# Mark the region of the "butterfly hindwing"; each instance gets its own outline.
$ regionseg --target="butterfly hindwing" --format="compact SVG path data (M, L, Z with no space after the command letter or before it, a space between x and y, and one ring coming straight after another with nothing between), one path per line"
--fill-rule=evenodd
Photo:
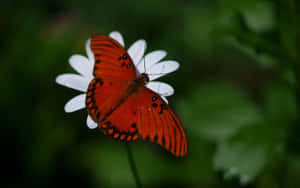
M93 75L97 78L103 78L119 80L134 80L136 77L136 70L132 60L129 55L123 47L115 40L105 35L94 35L91 40L91 48L95 58L95 62Z
M102 129L105 134L111 135L116 139L127 142L135 140L140 136L138 136L137 125L137 111L138 101L136 97L128 96L127 96L117 105L111 113L107 114L107 116L103 124L101 127L104 125L104 129ZM111 127L115 131L111 132L107 132L107 130L111 129ZM115 133L121 133L116 135L115 134Z
M103 120L113 109L115 107L120 103L120 100L126 91L128 84L127 82L122 82L109 79L95 78L90 82L86 96L86 105L88 112L91 117L95 122L99 122Z

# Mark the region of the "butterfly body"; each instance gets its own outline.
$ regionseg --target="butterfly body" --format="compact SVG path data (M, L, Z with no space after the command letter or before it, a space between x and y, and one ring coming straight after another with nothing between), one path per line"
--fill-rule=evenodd
M91 48L95 57L94 73L94 78L89 85L86 97L86 104L89 114L102 130L104 134L109 135L115 139L128 142L140 138L149 141L157 143L176 156L184 156L187 152L187 142L185 133L180 122L164 100L156 93L146 87L146 85L149 81L149 76L145 73L138 73L135 68L132 60L123 47L117 42L108 36L102 35L95 35L91 41Z

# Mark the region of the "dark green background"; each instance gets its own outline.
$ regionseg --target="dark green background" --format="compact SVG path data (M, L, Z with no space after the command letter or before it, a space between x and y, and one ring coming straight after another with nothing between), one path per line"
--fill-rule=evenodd
M0 37L1 135L2 187L134 187L135 183L129 166L125 145L106 137L98 130L89 130L86 125L86 110L66 114L63 109L65 103L79 92L55 84L55 77L61 73L74 72L68 64L68 58L73 54L85 54L85 41L96 33L107 34L116 29L123 34L127 48L138 38L145 38L148 46L147 52L157 49L165 49L168 53L167 59L179 60L181 66L179 70L161 79L174 86L176 95L169 97L169 102L180 118L187 133L189 144L189 152L185 158L176 158L163 150L157 145L140 141L131 144L138 172L144 187L194 187L229 188L236 187L261 188L300 187L300 127L299 110L300 100L299 79L300 41L299 2L295 0L222 0L182 1L161 0L141 1L137 0L127 1L69 1L48 0L44 1L2 1L0 11Z

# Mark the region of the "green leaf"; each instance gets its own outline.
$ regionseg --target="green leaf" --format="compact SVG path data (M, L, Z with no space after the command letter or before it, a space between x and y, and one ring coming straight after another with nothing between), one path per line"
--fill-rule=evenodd
M184 100L180 101L179 105L179 109L182 113L186 122L188 123L188 128L194 133L210 140L217 141L221 141L230 137L236 133L241 128L253 124L261 119L261 116L255 104L253 104L250 100L241 90L226 83L208 83L197 86L193 91L191 91L189 96L186 96Z
M283 152L283 144L282 129L280 128L281 124L271 120L266 119L263 121L253 126L250 126L243 129L236 135L232 138L218 145L216 154L214 158L214 165L216 170L224 171L224 178L239 177L241 184L246 184L252 181L262 170L266 165L274 156L280 152Z
M255 49L255 48L246 43L242 43L235 38L233 37L231 37L227 39L227 42L232 46L236 48L246 55L258 62L261 66L268 69L275 68L279 67L279 62L277 58L273 56L268 53L260 52L259 54Z
M269 86L265 91L265 111L263 111L264 116L259 123L241 129L238 134L234 135L233 137L221 143L217 147L217 151L214 160L214 165L217 170L224 171L224 178L230 178L236 176L240 178L241 184L246 184L252 181L273 158L283 152L284 143L288 126L297 114L296 107L296 99L291 89L285 85L277 83Z
M241 11L244 16L246 23L250 29L251 29L256 32L262 32L267 31L273 28L274 24L274 15L273 4L267 1L257 1L250 6L244 7L241 8Z
M231 178L235 176L239 176L241 184L245 184L251 181L258 173L262 168L266 161L266 156L265 152L262 147L256 146L250 146L242 142L238 142L233 144L224 143L219 145L214 160L214 164L216 169L225 171L224 175L225 179Z
M227 20L227 25L231 25L235 21L233 15L235 15L239 13L243 16L247 25L252 31L259 32L263 32L271 30L274 27L275 23L274 7L272 3L268 1L262 0L246 0L242 1L228 0L224 0L222 1L218 1L218 13L220 14L218 19L222 20L223 19L224 21L224 17L228 19L231 19L231 21Z

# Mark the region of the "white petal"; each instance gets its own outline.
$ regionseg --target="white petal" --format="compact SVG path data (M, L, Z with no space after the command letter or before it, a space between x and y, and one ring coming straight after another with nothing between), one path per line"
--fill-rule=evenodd
M175 61L164 61L159 63L158 63L153 66L146 72L149 76L149 79L152 80L156 79L172 72L176 71L179 67L179 63Z
M90 65L90 67L94 68L92 67L94 67L94 63L95 59L94 61L94 55L92 51L90 46L91 40L92 39L88 39L86 42L86 53L87 53Z
M164 101L168 104L168 100L165 98L167 97L161 96Z
M90 80L86 78L79 75L73 74L63 74L56 77L56 82L61 85L77 90L81 91L86 92L89 84Z
M149 53L138 63L137 68L140 73L144 73L145 72L145 68L146 66L146 70L151 69L149 68L153 66L153 65L157 63L167 55L167 53L165 51L161 50L156 50L158 51L154 51L150 53Z
M161 82L156 81L152 81L150 82L145 86L148 88L152 90L158 94L162 96L169 96L174 94L174 90L173 87L168 84Z
M92 119L88 114L87 121L87 125L90 129L94 129L98 127L98 124L92 120Z
M128 53L133 61L135 65L138 64L143 56L146 49L146 44L145 40L139 40L137 41L132 45L131 46L128 50Z
M82 75L86 77L90 77L92 76L92 72L93 68L92 69L91 64L87 58L81 55L74 55L69 58L69 62L70 64L74 69L75 70Z
M121 45L124 47L125 45L124 46L124 41L122 36L118 31L114 31L109 34L109 36L115 40Z
M78 95L67 102L64 108L65 110L65 112L72 112L85 108L85 104L86 94L80 94L82 95Z

